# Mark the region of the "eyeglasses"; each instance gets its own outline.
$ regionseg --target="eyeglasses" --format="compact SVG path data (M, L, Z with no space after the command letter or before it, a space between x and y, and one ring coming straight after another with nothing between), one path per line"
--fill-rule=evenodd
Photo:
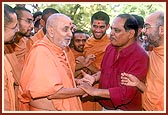
M18 20L22 20L28 23L29 24L34 24L34 21L32 19L28 19L18 18Z
M147 29L155 27L159 27L157 26L153 26L149 24L144 24L143 27L145 33L147 30Z

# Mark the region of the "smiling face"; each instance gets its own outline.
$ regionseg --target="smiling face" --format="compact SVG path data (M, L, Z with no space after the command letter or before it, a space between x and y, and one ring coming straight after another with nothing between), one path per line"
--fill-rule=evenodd
M109 27L109 25L106 25L105 21L99 20L94 20L92 24L91 23L91 28L93 35L95 39L101 39L106 33L106 31Z
M74 38L73 45L74 49L79 52L83 52L84 50L84 46L86 42L87 38L86 39L86 34L84 33L76 33L75 32L74 36L73 40Z

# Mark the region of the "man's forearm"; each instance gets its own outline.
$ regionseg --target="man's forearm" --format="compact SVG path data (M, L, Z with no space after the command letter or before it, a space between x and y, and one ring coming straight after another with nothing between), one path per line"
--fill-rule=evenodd
M93 96L103 97L106 98L110 98L110 94L108 89L96 89L94 92Z
M95 82L99 81L100 77L101 71L98 71L98 72L92 75L95 79Z
M142 91L143 93L146 89L146 85L141 81L140 80L136 87Z
M84 94L84 91L82 89L78 88L61 88L60 90L53 94L48 96L47 98L50 99L63 99L72 97L82 95Z
M90 65L86 67L89 69L94 73L98 72L99 70L91 64Z

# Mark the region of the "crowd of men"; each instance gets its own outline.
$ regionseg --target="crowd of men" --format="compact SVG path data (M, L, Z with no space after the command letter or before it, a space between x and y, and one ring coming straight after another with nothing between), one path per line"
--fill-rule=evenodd
M75 26L70 17L60 12L53 8L47 8L40 12L33 13L24 6L17 5L13 8L5 3L4 5L4 75L4 94L4 111L161 111L165 110L164 103L165 99L164 94L164 30L164 12L160 11L156 11L150 14L144 22L143 17L135 14L128 14L126 13L117 15L110 24L110 18L108 14L103 11L98 11L93 14L91 18L91 27L92 35L89 35L81 29ZM110 27L111 31L109 35L106 32Z

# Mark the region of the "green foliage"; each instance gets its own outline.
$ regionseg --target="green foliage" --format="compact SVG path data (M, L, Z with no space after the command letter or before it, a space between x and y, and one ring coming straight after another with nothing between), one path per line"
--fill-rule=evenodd
M29 2L29 6L30 5L33 7L32 12L33 13L38 10L42 11L46 8L49 7L57 9L60 13L63 13L67 15L72 19L74 23L78 28L79 29L89 32L91 35L90 26L90 19L93 13L94 13L99 10L105 11L110 17L110 23L111 25L113 18L119 14L124 13L126 13L135 14L143 16L144 18L151 13L157 10L163 10L164 12L165 4L167 3L155 2L126 2L120 3L116 2L112 2L104 3L106 2L98 3L94 3L84 2L86 3L80 2L76 3L70 2L68 4L66 3L62 3L52 2L54 3L47 2L46 3L30 4ZM32 6L37 6L35 7Z

